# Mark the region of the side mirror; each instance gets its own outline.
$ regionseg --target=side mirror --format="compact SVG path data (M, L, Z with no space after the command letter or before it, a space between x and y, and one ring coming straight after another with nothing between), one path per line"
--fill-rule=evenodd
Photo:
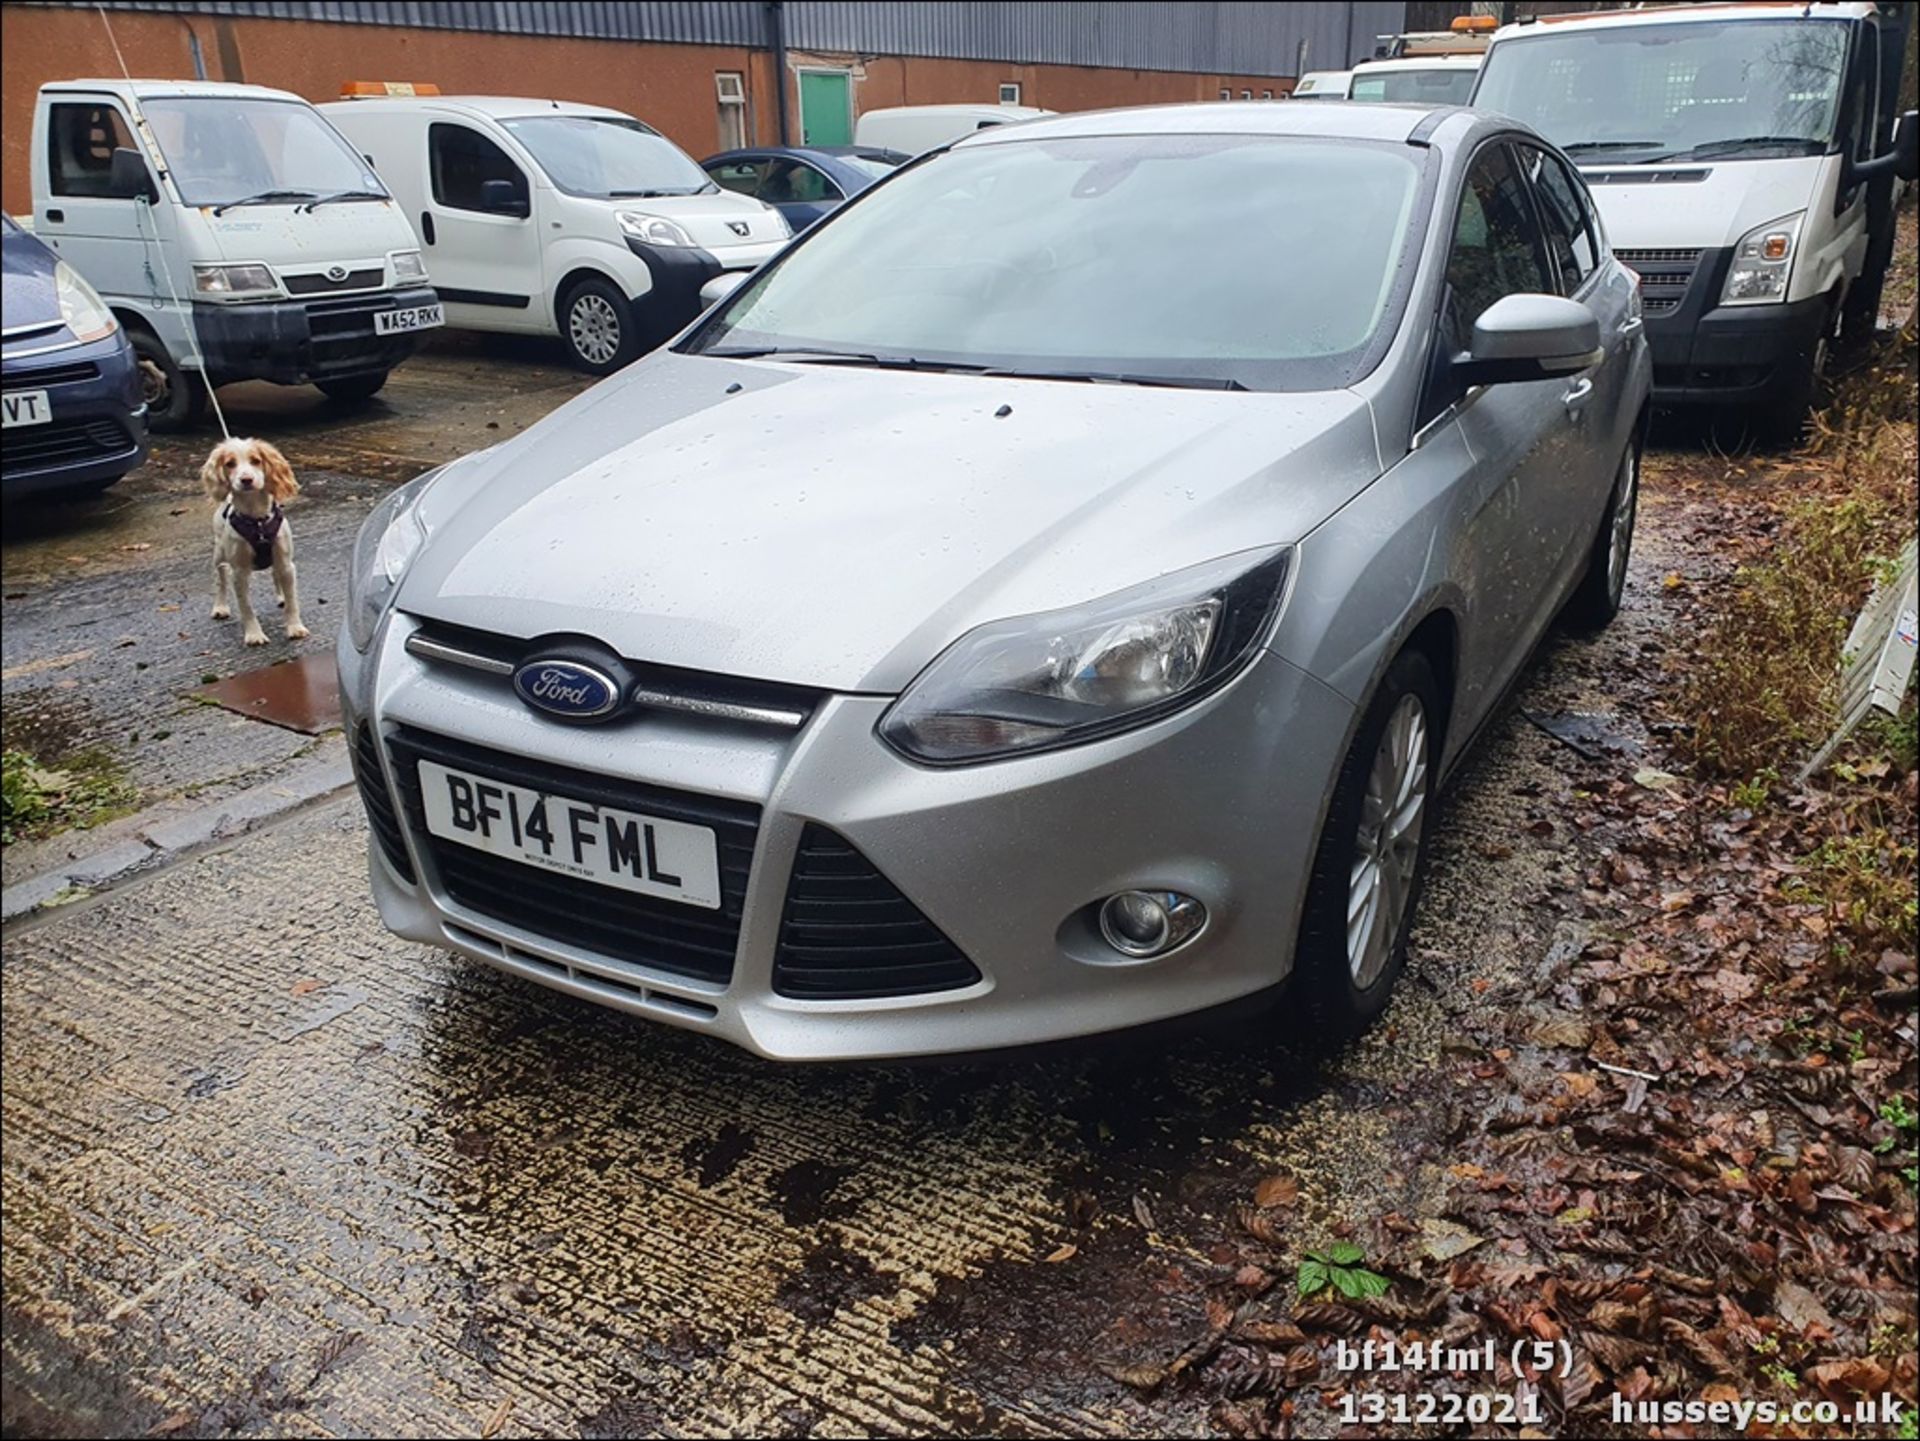
M484 212L521 218L526 218L531 212L530 201L522 195L512 181L504 179L489 179L482 182L480 193L481 208Z
M116 147L111 154L107 184L109 198L139 199L151 204L157 199L157 193L145 162L136 150L126 147Z
M731 295L751 277L751 271L730 271L714 276L701 287L699 294L702 310L709 308Z
M1597 316L1583 304L1563 297L1530 293L1505 296L1486 309L1474 324L1470 348L1452 362L1455 375L1461 386L1533 381L1578 373L1600 363L1604 358Z
M1920 180L1920 111L1908 111L1901 115L1896 124L1892 149L1866 162L1848 161L1842 183L1848 187L1860 182L1875 180L1888 175L1907 181Z

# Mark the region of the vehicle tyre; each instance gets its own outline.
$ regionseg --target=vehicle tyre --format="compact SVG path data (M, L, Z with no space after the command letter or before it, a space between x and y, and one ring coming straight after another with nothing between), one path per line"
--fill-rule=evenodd
M1750 425L1756 438L1769 445L1790 445L1801 439L1810 416L1824 398L1826 367L1832 347L1835 313L1830 309L1824 319L1821 331L1803 361L1798 362L1790 378L1771 400L1754 406L1749 413Z
M1635 528L1640 480L1641 454L1637 440L1628 444L1617 470L1615 483L1590 550L1586 572L1564 609L1564 619L1576 629L1599 630L1609 624L1621 608Z
M129 340L139 368L143 398L148 408L148 427L156 433L171 433L188 429L200 420L207 406L207 388L200 374L185 371L178 365L158 338L145 330L129 330Z
M634 360L640 351L637 321L630 301L617 287L602 278L590 277L579 282L567 292L560 308L560 333L574 366L596 375L608 375Z
M1342 766L1316 851L1295 957L1294 983L1309 1037L1343 1040L1361 1032L1383 1011L1405 962L1409 932L1425 876L1445 706L1433 667L1422 653L1409 649L1394 660L1372 698Z
M315 381L316 388L330 400L348 404L362 402L371 398L383 388L389 377L389 372L384 371L373 374Z

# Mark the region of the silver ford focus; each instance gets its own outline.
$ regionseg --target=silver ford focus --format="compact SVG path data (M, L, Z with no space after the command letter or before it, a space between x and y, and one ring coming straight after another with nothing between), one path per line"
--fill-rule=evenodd
M435 470L384 498L361 533L339 660L379 910L391 929L566 992L792 1060L970 1051L1094 1033L1238 1002L1277 988L1322 1030L1356 1031L1380 1012L1401 968L1434 824L1435 793L1557 615L1597 626L1621 604L1651 373L1633 274L1615 261L1578 172L1532 131L1461 108L1212 104L1064 116L984 131L904 169L818 225L663 350L600 384L516 439Z

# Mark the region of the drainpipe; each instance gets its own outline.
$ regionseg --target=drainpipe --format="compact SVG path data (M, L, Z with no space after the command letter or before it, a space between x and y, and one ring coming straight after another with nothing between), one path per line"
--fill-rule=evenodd
M1340 68L1344 69L1352 66L1354 62L1353 49L1353 34L1356 5L1350 3L1345 6L1345 29L1344 46L1340 63Z
M790 142L790 127L787 76L787 54L784 5L780 0L770 0L767 5L778 120L777 129L777 144L786 147Z

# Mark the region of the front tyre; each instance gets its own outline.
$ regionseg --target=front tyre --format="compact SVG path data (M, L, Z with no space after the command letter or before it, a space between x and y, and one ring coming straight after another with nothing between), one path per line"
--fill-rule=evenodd
M1586 572L1565 609L1566 621L1580 630L1598 630L1610 623L1622 605L1637 515L1641 458L1638 444L1630 441L1617 469L1615 483L1590 551Z
M1424 881L1445 708L1438 680L1424 654L1408 650L1395 659L1373 696L1341 768L1317 850L1295 958L1295 984L1313 1035L1342 1040L1363 1031L1384 1009L1405 961L1411 922Z
M606 280L595 277L582 280L569 290L562 303L560 318L561 337L575 366L596 375L608 375L630 363L639 353L638 329L632 305L619 289Z
M206 408L207 388L200 374L183 370L158 338L144 330L129 329L128 339L135 356L149 428L156 433L175 433L189 428L201 418Z

